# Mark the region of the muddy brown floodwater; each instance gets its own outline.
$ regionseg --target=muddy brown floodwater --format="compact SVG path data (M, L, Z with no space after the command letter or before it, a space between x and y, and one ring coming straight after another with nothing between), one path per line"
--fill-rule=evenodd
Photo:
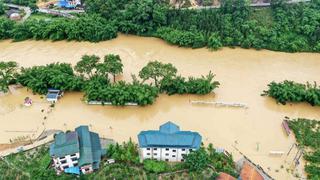
M156 129L163 123L170 120L180 125L182 130L191 130L200 132L203 137L204 144L213 143L215 147L223 147L234 155L236 160L240 157L234 146L263 168L276 179L292 179L293 177L286 169L292 167L292 161L293 157L284 155L280 157L273 157L269 155L269 151L282 151L286 154L294 141L293 136L287 137L281 127L281 122L285 116L293 118L301 117L315 119L320 119L320 108L311 106L305 103L284 106L276 104L274 100L260 95L270 81L281 81L287 79L303 83L307 81L319 81L320 73L320 54L302 53L291 54L264 50L258 51L254 50L234 49L225 48L216 52L212 52L206 49L193 49L181 48L169 45L158 39L121 35L113 40L99 43L73 42L26 41L15 43L0 41L0 60L9 61L16 61L22 66L42 65L53 62L68 62L74 64L85 54L95 54L101 56L110 53L120 54L124 64L124 73L121 79L131 80L131 74L137 74L141 68L151 60L157 60L167 63L173 63L178 69L180 74L186 76L198 76L211 71L216 74L216 78L221 84L220 88L215 91L216 95L197 96L183 95L170 96L160 95L155 104L147 107L121 107L93 106L85 105L81 100L83 93L66 93L65 95L52 111L48 111L49 104L39 96L22 89L5 96L0 97L0 143L6 143L18 137L27 136L36 137L45 129L60 129L64 130L73 129L79 125L89 125L93 131L99 132L101 136L121 141L131 138L136 141L139 130ZM207 105L192 105L189 100L210 100L226 102L248 103L249 109L218 107ZM21 105L26 96L31 97L35 102L33 106L28 108Z

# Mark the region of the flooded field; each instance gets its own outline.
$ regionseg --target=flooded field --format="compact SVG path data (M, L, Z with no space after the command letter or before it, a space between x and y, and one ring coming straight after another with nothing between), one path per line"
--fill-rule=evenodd
M53 62L68 62L74 64L85 54L95 54L101 56L111 53L120 54L124 64L124 74L120 79L131 80L131 74L137 74L141 68L151 59L174 64L183 76L197 76L204 75L211 71L216 74L216 78L221 84L220 88L215 91L215 95L197 96L173 96L161 95L154 105L145 107L123 107L91 106L84 104L81 100L84 94L78 93L66 93L51 111L48 103L38 95L34 95L25 89L21 89L9 95L0 96L0 143L7 143L15 139L29 136L34 139L45 129L54 129L71 130L79 125L88 124L93 131L99 132L101 136L119 141L124 141L131 138L136 141L137 135L141 130L156 129L163 123L170 120L180 125L181 129L197 131L202 135L205 144L212 143L217 147L224 147L236 157L240 157L234 146L263 168L276 179L290 179L294 178L286 170L292 162L293 157L285 156L295 139L291 136L287 137L281 127L281 122L285 116L293 118L299 117L320 119L320 107L315 107L305 104L285 105L287 106L277 105L274 100L260 95L270 81L281 81L287 79L303 83L307 81L319 81L320 73L320 54L302 53L291 54L262 50L262 51L226 48L216 52L212 52L206 49L191 49L181 48L169 45L159 39L120 35L117 39L101 43L71 42L27 41L16 43L5 41L0 41L0 61L16 61L22 66L42 65ZM217 107L209 105L194 105L189 102L193 100L199 100L244 103L248 105L248 109ZM21 105L26 96L33 98L34 105L28 108ZM286 153L281 157L273 157L269 155L269 151L282 151ZM285 168L280 168L282 164Z

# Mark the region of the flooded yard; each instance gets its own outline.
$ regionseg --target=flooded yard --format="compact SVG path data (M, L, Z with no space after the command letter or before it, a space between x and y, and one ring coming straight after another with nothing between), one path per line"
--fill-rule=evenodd
M83 93L67 93L52 110L46 101L38 95L34 95L24 88L5 96L0 96L0 143L8 143L14 139L30 137L35 138L45 129L54 129L71 130L80 125L89 125L92 130L98 132L103 137L112 138L118 141L124 141L130 138L137 141L137 135L141 130L156 129L163 123L170 120L180 125L181 129L197 131L203 136L204 144L213 143L215 147L223 147L234 155L236 160L240 157L236 148L262 167L276 179L292 179L292 175L286 172L286 168L290 168L293 158L286 155L294 141L293 135L287 137L281 127L281 122L285 116L293 118L301 117L313 119L320 119L320 107L313 107L305 103L284 106L276 104L273 99L259 96L267 88L267 84L272 81L281 81L286 79L304 83L308 81L319 81L320 73L320 54L304 53L291 54L261 50L262 51L225 48L216 52L212 52L206 49L190 49L171 46L156 38L145 38L133 36L120 35L117 39L100 43L72 42L27 41L16 43L5 41L0 41L0 61L17 61L19 65L25 67L56 62L66 62L74 64L85 54L95 54L101 57L110 53L119 54L124 64L124 74L118 79L131 80L131 74L138 74L139 70L151 60L155 60L174 64L182 76L196 76L205 75L210 71L216 74L216 78L221 84L220 88L216 89L214 94L204 96L178 95L173 96L161 95L153 105L145 107L116 107L87 105L82 101ZM248 105L248 109L191 104L191 100L199 100L244 103ZM26 96L33 98L34 103L32 107L21 106ZM285 155L273 157L269 155L269 151L284 151ZM280 168L282 164L284 168Z

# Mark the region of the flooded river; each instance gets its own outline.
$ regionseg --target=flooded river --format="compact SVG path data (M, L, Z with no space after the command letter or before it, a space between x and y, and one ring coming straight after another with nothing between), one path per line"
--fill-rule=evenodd
M159 39L120 35L117 39L100 43L72 42L27 41L16 43L5 41L0 41L0 60L7 61L16 61L22 66L42 65L53 62L68 62L74 64L85 54L95 54L101 56L110 53L120 54L124 64L124 73L121 79L131 80L131 74L137 74L141 68L151 60L157 60L167 63L173 63L178 69L180 74L186 76L199 76L212 71L221 85L219 89L215 90L215 95L198 96L180 95L171 96L160 95L155 104L147 107L127 107L87 106L81 100L83 93L66 93L65 95L52 111L48 110L49 104L38 95L33 95L24 88L10 95L0 97L0 143L6 143L15 138L28 135L36 137L45 129L54 129L71 130L79 125L88 124L93 131L99 132L101 136L119 141L124 141L131 138L136 141L136 137L140 130L156 129L163 123L170 120L180 125L181 129L197 131L202 135L205 144L212 143L217 147L224 147L237 158L240 157L236 148L262 167L276 179L290 179L294 178L286 171L292 161L293 157L273 157L269 156L269 151L282 151L286 154L294 141L293 136L287 137L280 126L285 115L292 118L300 117L320 119L320 107L313 107L304 103L284 106L276 104L274 99L259 96L271 80L280 81L287 79L303 83L307 81L319 81L320 73L320 54L302 53L291 54L262 50L262 51L226 48L216 52L212 52L206 49L193 49L181 48L169 45ZM244 103L248 105L248 109L217 107L209 105L191 105L190 100L199 100ZM27 96L31 97L35 102L33 106L29 108L21 106L23 99ZM282 164L285 168L280 168Z

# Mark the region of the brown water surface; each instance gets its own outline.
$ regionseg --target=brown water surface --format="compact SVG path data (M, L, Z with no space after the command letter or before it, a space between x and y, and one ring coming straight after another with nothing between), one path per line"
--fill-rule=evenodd
M73 129L77 126L85 124L89 125L93 131L99 132L101 136L121 141L127 140L131 137L136 141L136 137L140 130L155 129L163 123L170 120L180 125L181 129L197 131L203 136L204 143L212 143L217 147L223 147L234 154L236 160L239 156L234 146L254 161L259 164L276 179L292 179L285 169L291 167L293 156L271 157L268 151L283 151L287 153L295 139L291 136L287 138L281 127L282 119L286 116L293 118L299 117L320 119L320 107L313 107L304 103L284 106L276 104L273 99L259 96L270 81L281 81L287 79L303 83L307 81L319 81L320 73L320 54L302 53L291 54L262 50L262 51L226 48L216 52L211 52L206 49L191 49L181 48L169 45L159 39L120 35L117 39L100 43L72 42L27 41L16 43L5 41L0 41L0 60L11 61L16 61L22 66L42 65L53 62L68 62L74 64L85 54L95 54L101 56L110 53L120 54L124 64L124 73L121 79L131 80L131 74L137 74L142 67L151 59L174 64L183 76L200 76L211 71L216 74L216 78L221 84L220 88L215 91L216 95L196 96L185 95L181 96L174 96L160 95L154 105L145 107L124 107L90 106L84 104L81 100L83 93L66 93L62 100L58 102L55 108L50 112L48 103L37 95L33 95L24 88L10 95L0 96L0 143L8 143L10 139L28 135L35 137L45 129ZM250 107L247 109L217 107L209 105L192 105L189 100L198 100L246 103ZM21 105L26 96L31 97L35 102L33 106L28 108ZM284 164L283 170L279 167Z

